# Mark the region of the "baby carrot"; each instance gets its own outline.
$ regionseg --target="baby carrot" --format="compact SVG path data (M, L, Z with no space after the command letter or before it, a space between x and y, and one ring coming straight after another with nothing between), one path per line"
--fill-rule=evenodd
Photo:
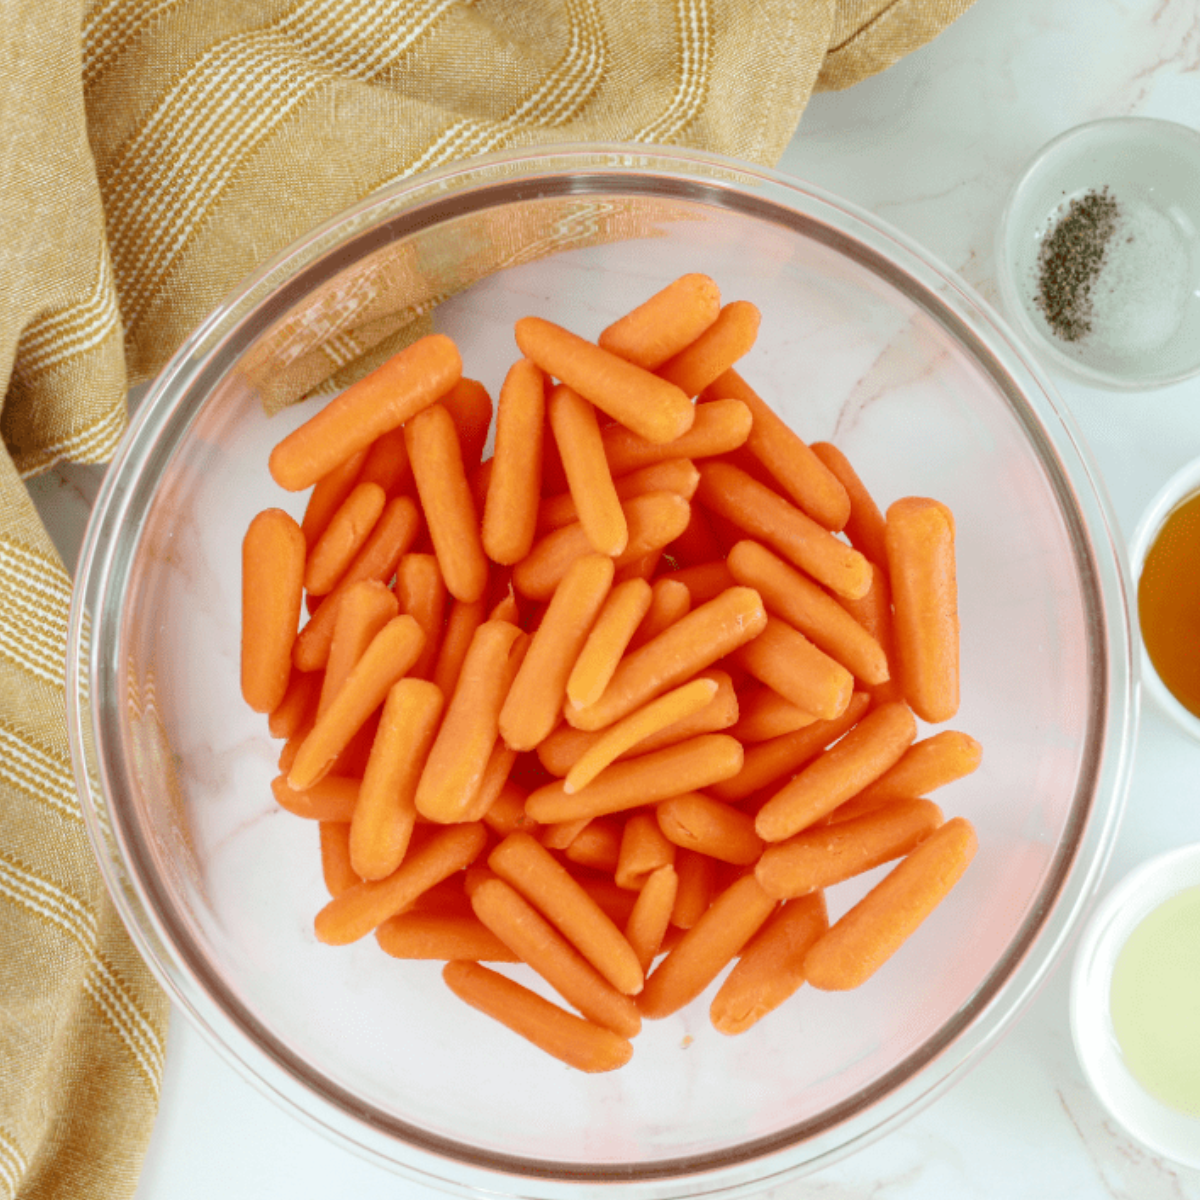
M342 505L360 479L362 469L368 456L368 450L364 448L337 465L319 480L315 484L310 495L300 524L309 551L314 546L334 515Z
M600 699L581 709L566 708L568 722L578 728L592 730L604 728L663 692L687 680L763 632L767 617L757 592L750 588L736 587L699 606L621 662Z
M331 591L368 538L382 512L386 499L383 490L375 483L359 483L352 490L309 552L305 572L305 587L310 595L323 595Z
M654 370L693 342L716 320L720 311L720 294L717 285L707 275L692 273L678 278L637 307L604 329L597 340L599 346L647 370Z
M782 904L745 946L739 959L715 995L710 1008L710 1020L719 1033L732 1035L744 1032L795 993L804 981L804 959L809 949L829 927L824 892L813 892Z
M443 969L443 977L452 991L462 1000L501 1023L552 1056L579 1070L595 1073L617 1069L629 1061L633 1051L632 1044L625 1038L563 1009L516 982L478 963L452 960Z
M696 713L711 701L718 688L717 681L702 676L666 693L608 727L597 741L572 765L563 782L563 793L570 795L584 788L621 755L644 740L672 724Z
M435 555L410 553L403 556L397 566L394 593L401 611L412 615L421 627L426 637L425 647L410 673L416 677L426 679L430 677L439 651L446 596L446 588Z
M525 897L618 991L628 995L636 994L643 985L643 974L636 956L622 933L588 893L548 851L528 834L517 832L503 839L490 853L487 861L492 870Z
M338 606L345 591L358 582L369 579L387 582L392 576L401 557L415 541L421 525L420 515L414 501L405 495L388 501L373 531L332 592L325 596L319 607L297 637L292 657L297 670L316 671L326 666Z
M519 651L518 639L525 637L517 627L505 621L487 621L477 628L461 669L459 679L438 732L424 764L415 795L416 811L432 822L447 823L460 820L479 787L497 738L499 714L511 680L512 659Z
M612 559L600 554L588 554L571 565L555 591L499 713L499 730L506 743L518 751L531 750L550 733L559 719L565 697L568 677L579 653L609 593L614 571Z
M459 379L455 385L441 397L439 402L446 408L452 419L458 436L465 474L471 475L480 465L492 420L493 408L491 398L481 382L464 377Z
M788 840L768 847L758 861L755 870L760 883L770 895L782 899L829 887L906 854L941 825L943 818L939 807L926 799L907 799L893 802L874 812L834 824L805 830Z
M668 553L682 568L723 560L727 548L718 538L707 513L699 504L692 504L688 525L683 534L668 546Z
M755 863L763 852L763 841L755 831L753 818L737 809L696 791L689 791L659 802L655 809L656 820L663 834L676 846L705 854L721 862L744 866Z
M643 579L631 579L613 587L593 625L571 669L566 686L567 700L574 708L582 708L598 700L616 669L635 631L649 609L653 595L651 586Z
M648 875L638 891L637 898L625 927L625 935L638 957L644 972L648 972L661 947L670 922L678 886L678 876L670 863L657 868Z
M483 820L500 794L508 780L517 758L517 752L506 746L501 738L497 738L486 763L477 788L465 806L461 820Z
M365 453L358 481L375 483L382 488L388 497L392 498L408 490L412 475L405 444L403 427L399 427L380 436Z
M841 541L799 509L742 470L727 463L713 461L701 465L701 481L696 494L698 500L717 515L727 518L752 538L765 543L814 579L839 595L854 597L864 595L871 583L870 564L860 553Z
M640 1016L632 999L616 989L515 889L501 878L494 878L477 885L471 893L472 908L482 923L587 1019L625 1037L635 1036L641 1029Z
M432 680L446 696L452 695L456 685L463 660L476 630L486 617L486 602L484 598L472 602L453 601L443 632L432 674Z
M569 491L575 503L580 523L592 546L597 552L615 557L625 550L628 540L628 531L624 514L603 449L595 408L570 388L561 383L552 390L547 405L549 421L567 478Z
M301 791L290 787L283 776L276 777L271 784L272 794L279 805L293 815L311 820L338 822L350 821L357 802L361 782L356 778L330 775L314 784L311 788Z
M613 764L606 768L581 791L566 793L563 780L548 784L530 792L525 809L537 821L547 823L605 815L652 803L681 792L700 789L736 774L742 765L743 751L740 743L724 734L704 734L654 752Z
M376 634L400 613L395 597L385 585L376 580L365 580L352 585L339 601L328 660L322 683L317 710L318 716L325 711Z
M338 756L371 715L383 702L392 685L408 671L419 655L425 637L413 617L401 614L382 628L369 645L324 713L319 715L313 728L299 748L288 775L288 783L295 789L309 788L328 771Z
M649 975L637 1003L643 1016L652 1019L664 1018L679 1010L702 992L760 928L774 909L776 902L759 885L752 873L739 879L717 896L707 910Z
M675 847L662 833L653 815L639 811L628 818L622 830L617 863L613 876L618 886L638 891L654 871L664 866L674 864Z
M756 831L768 842L782 841L823 817L877 778L897 761L915 738L916 726L912 714L904 704L892 703L874 709L837 743L822 753L769 799L756 816Z
M843 990L859 986L876 972L948 894L970 863L978 846L975 832L967 819L956 817L949 820L908 854L888 875L829 929L808 951L804 964L805 976L814 987L830 990Z
M330 945L344 945L356 941L370 933L386 920L411 904L433 885L463 869L479 855L486 841L486 831L480 823L464 823L435 830L418 844L414 842L398 869L384 879L362 881L331 900L316 916L314 926L317 939Z
M871 563L872 583L866 594L857 600L839 596L837 600L880 646L888 663L889 676L886 681L869 688L873 701L877 704L904 699L897 668L890 587L885 569L877 564Z
M352 865L357 875L364 879L383 879L399 866L408 847L416 817L414 794L421 768L434 737L443 706L443 694L430 682L413 678L397 680L388 693L365 770L351 824L350 847Z
M845 711L854 689L854 681L850 672L822 651L785 621L770 615L764 630L758 637L737 651L735 662L750 674L802 709L823 720L833 720Z
M675 579L660 577L653 582L650 607L627 646L630 651L638 649L685 615L692 607L692 595L685 584Z
M699 472L690 459L680 457L663 459L612 481L618 500L624 501L655 491L673 491L689 500L694 493L699 481ZM579 512L570 491L545 497L538 506L537 531L543 533L572 524L580 519Z
M574 820L554 823L541 826L538 833L540 843L548 849L564 851L575 839L593 818L585 817Z
M506 779L496 798L482 819L491 831L501 838L520 829L535 835L539 826L525 815L525 803L528 791L511 779Z
M674 866L677 874L677 885L676 896L671 916L671 926L685 930L692 928L708 909L716 892L716 861L707 855L684 848L677 848Z
M659 578L683 584L687 588L693 605L712 599L728 588L737 585L739 581L733 577L725 558L696 563L672 571Z
M840 449L828 442L815 442L810 445L813 452L845 488L850 501L850 512L842 530L854 547L859 550L872 562L882 566L886 565L886 550L884 538L885 521L882 513L850 462Z
M656 373L676 385L689 397L695 397L752 349L757 337L761 318L758 308L750 302L738 300L723 306L716 319L697 339L659 367Z
M886 517L886 542L894 615L894 634L897 648L898 672L905 699L919 717L930 722L946 721L957 712L959 700L959 626L955 570L954 523L948 508L936 501L912 496L892 503Z
M840 604L814 583L759 543L747 540L736 543L728 553L727 567L737 582L758 590L769 612L781 617L868 686L880 685L889 678L889 667L884 649Z
M796 505L817 523L830 530L841 530L850 516L851 502L844 485L813 451L765 401L732 368L714 381L701 396L701 402L714 402L720 398L738 399L748 407L753 417L753 425L745 446L765 467Z
M925 796L929 792L972 773L981 763L982 749L978 742L965 733L945 730L913 744L894 766L831 814L830 820L840 821L869 812L898 800Z
M745 752L743 768L737 775L726 781L712 785L707 789L712 795L726 802L743 800L761 789L793 775L841 737L857 723L870 706L870 697L864 692L854 692L844 714L832 721L816 721L792 733L778 736L751 746Z
M515 336L522 353L535 362L548 374L558 379L614 419L652 442L665 443L677 438L691 427L694 417L694 408L689 398L674 385L548 321L535 317L526 317L516 321Z
M545 378L540 368L522 358L510 368L501 387L497 409L495 449L484 505L481 536L485 553L496 563L515 564L528 553L535 537L542 476L542 453L546 411Z
M418 492L435 553L448 591L457 599L470 602L483 595L488 583L488 562L483 549L474 505L466 479L458 436L449 413L441 404L433 404L405 425L406 442Z
M284 697L268 716L268 731L272 737L288 739L308 720L315 717L321 686L321 676L317 673L300 672L292 670Z
M817 718L784 698L767 686L756 683L738 695L739 716L730 733L744 743L757 743L797 731L814 723Z
M350 386L276 446L270 454L269 469L277 484L289 491L300 491L310 486L351 455L371 444L376 438L405 423L452 388L461 375L461 359L453 340L435 333L420 339Z
M600 817L589 821L564 850L565 858L576 864L609 875L614 873L618 864L622 830L621 826L615 819Z
M292 652L301 610L306 547L303 534L294 519L282 510L275 508L258 513L249 524L242 546L241 690L246 703L256 712L269 713L283 701L290 677Z
M716 400L695 405L693 424L687 432L667 443L656 443L622 424L611 425L602 430L602 441L613 477L619 477L665 459L681 457L692 459L709 457L725 453L743 444L749 435L752 421L750 410L738 400Z
M407 910L384 921L375 932L376 940L383 951L393 957L403 959L454 961L520 962L519 956L512 951L473 914L443 913Z
M360 881L350 864L349 843L350 822L342 821L320 821L319 826L319 838L323 880L330 896L337 896Z

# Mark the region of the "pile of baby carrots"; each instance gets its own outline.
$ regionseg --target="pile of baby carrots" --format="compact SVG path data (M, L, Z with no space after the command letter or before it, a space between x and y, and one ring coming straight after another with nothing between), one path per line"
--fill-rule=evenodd
M918 737L918 724L950 721L959 705L959 640L952 513L935 499L903 497L882 513L847 460L832 444L805 444L733 368L755 345L760 312L745 300L724 304L711 278L682 276L589 341L537 316L516 322L517 359L497 393L493 455L483 460L494 409L485 387L464 377L456 344L438 333L418 341L349 388L274 447L268 467L282 489L311 490L301 523L277 507L256 515L243 542L242 695L283 742L273 797L286 811L316 822L329 901L314 917L319 940L344 945L372 934L390 956L444 960L444 980L458 996L574 1067L603 1072L627 1062L642 1021L679 1011L729 969L710 1003L715 1028L742 1033L807 983L822 989L856 988L879 969L952 888L976 851L975 831L961 816L947 820L927 793L975 770L981 749L969 735L948 729ZM831 926L825 889L891 861L897 865ZM554 1002L487 963L525 963L565 1002Z

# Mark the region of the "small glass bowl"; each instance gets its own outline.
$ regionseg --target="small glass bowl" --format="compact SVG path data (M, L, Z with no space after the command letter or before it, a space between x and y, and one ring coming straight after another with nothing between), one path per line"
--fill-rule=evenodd
M1200 457L1185 465L1165 483L1143 513L1131 539L1129 554L1132 584L1131 601L1136 620L1138 587L1146 557L1164 523L1174 510L1200 490ZM1160 709L1191 737L1200 742L1200 718L1180 702L1161 679L1139 634L1140 648L1140 680Z
M1141 390L1174 384L1200 373L1200 133L1178 123L1146 118L1112 118L1081 125L1055 138L1040 150L1014 187L1000 222L996 250L998 280L1006 314L1049 363L1090 384L1117 390ZM1054 230L1070 216L1072 204L1096 192L1118 205L1112 234L1102 238L1103 261L1093 272L1069 249L1066 269L1091 277L1090 290L1079 289L1080 304L1066 303L1062 289L1048 290L1050 303L1064 306L1053 325L1041 305L1042 251ZM1057 331L1055 325L1072 330L1072 340Z
M1105 1108L1124 1129L1154 1153L1188 1167L1200 1168L1200 1119L1168 1105L1147 1091L1126 1065L1113 1027L1110 997L1113 973L1120 951L1139 924L1166 901L1192 887L1200 886L1200 844L1193 844L1159 855L1134 869L1103 899L1086 925L1074 961L1071 983L1070 1018L1076 1051L1088 1081Z

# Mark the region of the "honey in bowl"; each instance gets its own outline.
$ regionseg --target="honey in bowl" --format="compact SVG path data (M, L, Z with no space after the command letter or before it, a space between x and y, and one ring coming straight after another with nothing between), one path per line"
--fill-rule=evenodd
M1200 717L1200 491L1182 502L1168 515L1147 552L1138 585L1138 613L1143 642L1159 678L1180 703L1192 713Z

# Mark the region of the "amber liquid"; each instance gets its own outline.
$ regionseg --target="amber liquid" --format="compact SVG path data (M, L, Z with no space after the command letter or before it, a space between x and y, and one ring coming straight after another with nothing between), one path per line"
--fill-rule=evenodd
M1172 694L1192 713L1200 717L1200 493L1176 507L1168 517L1147 554L1138 586L1139 619L1144 644L1159 677Z

